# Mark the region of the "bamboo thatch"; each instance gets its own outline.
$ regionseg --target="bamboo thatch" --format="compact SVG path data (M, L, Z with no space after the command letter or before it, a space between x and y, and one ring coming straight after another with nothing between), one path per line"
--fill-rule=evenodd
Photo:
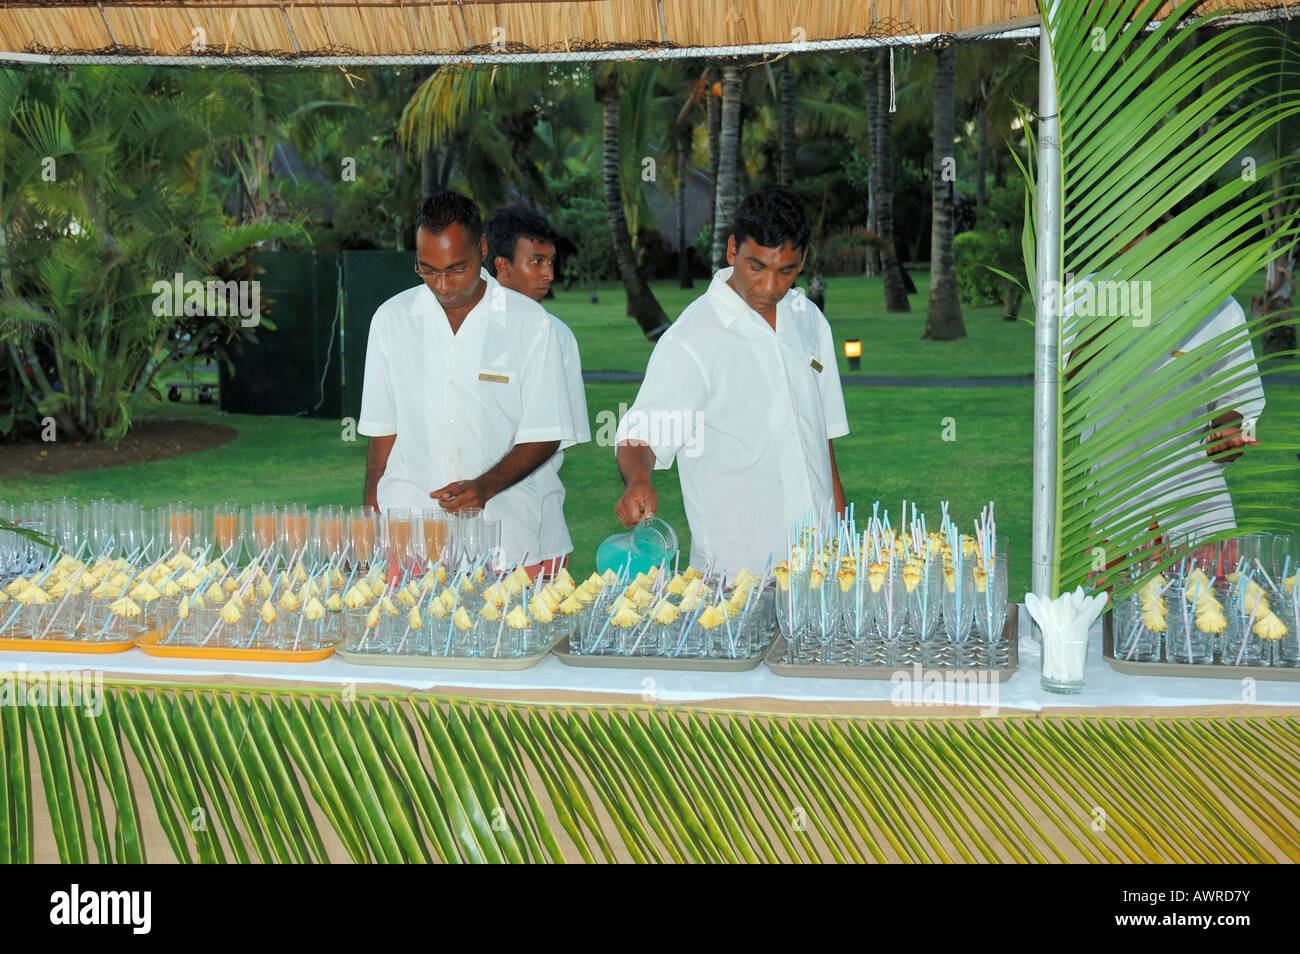
M0 51L123 52L170 56L200 52L210 55L248 54L290 56L311 53L353 53L370 56L454 53L505 45L512 51L667 45L682 47L755 46L806 40L811 42L853 37L947 34L986 30L1037 17L1035 0L818 0L812 3L789 0L319 0L124 0L97 4L72 0L0 4Z

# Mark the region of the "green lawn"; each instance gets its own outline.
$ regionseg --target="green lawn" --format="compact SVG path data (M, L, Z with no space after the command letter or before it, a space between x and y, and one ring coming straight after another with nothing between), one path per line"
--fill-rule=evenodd
M863 342L862 374L928 377L963 376L1033 376L1033 328L1028 322L1002 322L1000 307L963 308L968 337L952 342L920 341L924 326L928 272L913 270L919 293L911 298L912 312L905 314L885 314L881 280L858 277L829 278L825 309L835 335L842 372L848 372L841 345L846 338L857 338ZM621 284L603 283L599 290L600 302L591 304L585 291L556 291L556 298L545 306L572 327L580 343L585 371L643 371L652 348L626 314ZM695 298L707 291L708 283L697 278L694 289L680 289L675 282L655 282L652 288L670 318L674 318ZM1029 305L1022 308L1022 317L1032 317Z
M1028 586L1031 491L1032 389L1028 387L965 389L918 387L884 389L847 387L845 393L852 433L837 442L837 457L848 497L866 512L878 498L896 518L902 499L914 500L936 521L941 499L950 501L950 511L966 528L987 500L996 500L999 528L1012 542L1011 592L1017 600ZM144 412L160 416L209 418L237 429L240 436L224 447L157 463L6 482L0 493L7 500L110 496L154 506L182 499L193 502L359 504L364 470L365 439L344 443L340 425L327 420L219 414L213 406L164 403ZM830 312L838 335L855 323L874 327L873 339L864 334L864 373L918 376L978 374L969 362L980 361L980 375L1028 373L1032 350L1032 326L999 322L995 310L967 311L969 339L941 344L918 341L923 314L887 317L835 306L854 295L877 301L879 289L863 279L835 279L829 285ZM575 545L574 566L591 568L599 541L620 529L612 513L621 488L611 449L592 443L569 451L562 474L568 493L566 512ZM1236 494L1248 483L1269 490L1266 502L1276 512L1293 514L1300 501L1300 387L1266 382L1270 406L1259 427L1260 439L1280 446L1255 459L1278 467L1276 474L1247 481L1229 475ZM568 307L576 295L564 296L552 308L574 325L588 369L642 370L650 349L620 310L621 295L605 289L599 306ZM593 437L599 434L598 414L634 400L636 384L601 383L587 385ZM678 529L684 551L690 544L675 473L657 476L662 515ZM703 287L693 292L657 285L662 302L684 302ZM954 418L956 440L943 441L943 418Z

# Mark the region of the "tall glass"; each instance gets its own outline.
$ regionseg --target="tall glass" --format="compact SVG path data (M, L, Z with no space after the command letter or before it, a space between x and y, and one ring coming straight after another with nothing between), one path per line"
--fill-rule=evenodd
M313 555L308 552L309 540L309 516L306 508L302 505L290 504L284 506L279 510L277 524L277 542L280 557L287 563L296 558L301 561L310 563Z
M465 508L456 512L457 524L457 537L459 545L459 557L467 565L474 565L484 556L483 548L484 521L482 508Z
M318 559L336 564L342 560L346 547L343 511L340 506L326 505L316 509L312 516L311 539Z
M218 556L225 554L225 558L231 565L239 563L241 553L240 513L237 506L232 503L223 503L215 506L212 515L212 542Z
M397 567L399 573L408 566L413 558L418 558L418 554L413 549L415 541L412 524L412 511L404 508L394 508L386 512L384 522L384 559L390 568Z
M98 498L91 501L87 514L86 535L90 541L91 551L94 556L112 555L116 542L116 518L115 501L110 498Z
M347 523L349 559L364 570L369 568L377 557L378 544L380 539L379 526L379 516L377 512L364 507L354 507L349 510Z
M422 558L430 563L448 563L453 534L453 519L443 510L424 510L418 516L420 528L420 544Z

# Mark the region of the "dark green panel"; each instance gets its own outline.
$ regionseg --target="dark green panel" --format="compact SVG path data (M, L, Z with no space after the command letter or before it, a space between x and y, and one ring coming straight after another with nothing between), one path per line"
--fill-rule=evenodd
M412 252L378 251L346 251L342 253L344 282L344 405L348 416L359 419L369 325L376 309L389 298L421 281L413 271L415 257Z
M340 418L342 402L341 359L336 315L337 301L337 255L330 253L280 251L255 253L252 258L261 286L262 313L275 327L258 327L255 338L231 350L234 373L221 368L221 408L229 412Z

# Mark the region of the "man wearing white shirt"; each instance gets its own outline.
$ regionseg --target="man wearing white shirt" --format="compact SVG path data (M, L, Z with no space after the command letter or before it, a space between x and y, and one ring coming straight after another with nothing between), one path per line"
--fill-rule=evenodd
M617 460L626 488L614 509L628 527L657 509L657 494L651 481L652 469L668 469L676 459L692 538L691 562L735 574L744 569L759 575L769 560L782 560L791 531L808 512L818 517L844 510L844 496L831 441L849 432L831 331L823 313L792 285L803 266L811 228L801 200L790 189L774 188L751 195L741 203L727 247L728 268L717 271L707 292L691 304L657 343L636 401L619 424Z
M494 213L486 223L487 267L500 284L541 304L553 283L557 234L543 216L524 208L507 208ZM549 576L566 564L573 547L564 516L565 489L559 477L565 453L558 449L535 473L543 493L539 552L549 560L545 570ZM578 344L573 333L565 323L547 311L547 315L552 323L563 361L569 404L575 430L575 443L585 443L591 439Z
M1236 527L1235 513L1222 468L1240 456L1242 446L1259 443L1253 436L1254 423L1264 411L1265 399L1243 310L1231 295L1137 379L1161 380L1179 370L1169 365L1190 365L1193 371L1154 404L1179 401L1183 393L1203 391L1210 382L1212 398L1157 431L1160 465L1131 489L1124 504L1097 515L1092 525L1111 539L1127 539L1146 530L1159 531L1159 539L1181 542ZM1065 290L1063 312L1063 363L1068 383L1080 374L1091 374L1097 355L1071 362L1071 350L1080 331L1088 336L1080 351L1128 315L1106 313L1097 281L1090 275ZM1091 418L1080 428L1079 442L1089 441L1100 427L1111 428L1152 411L1152 400L1146 399ZM1166 216L1124 248L1125 253L1159 227L1167 227L1173 217ZM1103 471L1122 460L1128 447L1109 456L1102 464ZM1212 415L1207 433L1195 425L1207 415Z
M359 432L370 437L364 502L382 511L398 508L430 509L435 499L446 512L483 507L485 518L501 520L501 557L508 563L542 559L540 534L543 487L529 477L555 452L576 440L560 351L552 324L538 304L499 285L482 267L486 252L479 212L469 199L451 191L422 200L416 215L417 272L425 282L387 300L376 312L369 331Z

